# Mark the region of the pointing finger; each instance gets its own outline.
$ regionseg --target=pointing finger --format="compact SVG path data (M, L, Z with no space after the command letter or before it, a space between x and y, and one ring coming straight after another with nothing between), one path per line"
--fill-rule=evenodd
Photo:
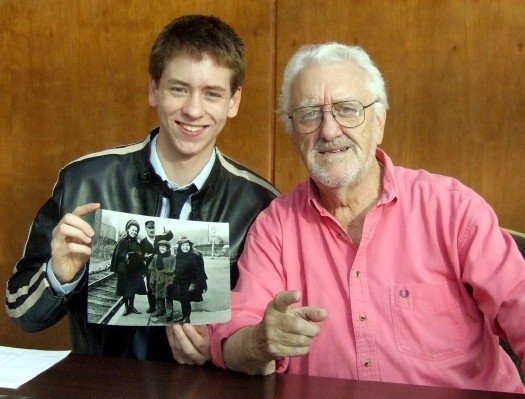
M326 309L315 307L306 306L304 307L300 307L294 308L294 313L305 320L315 322L319 322L324 320L328 317L328 313Z

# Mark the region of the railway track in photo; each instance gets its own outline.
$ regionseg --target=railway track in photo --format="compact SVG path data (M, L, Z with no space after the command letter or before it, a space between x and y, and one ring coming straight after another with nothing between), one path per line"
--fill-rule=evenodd
M104 324L108 324L117 311L122 305L122 297L115 295L117 275L107 270L103 270L90 274L88 284L88 321L91 323Z

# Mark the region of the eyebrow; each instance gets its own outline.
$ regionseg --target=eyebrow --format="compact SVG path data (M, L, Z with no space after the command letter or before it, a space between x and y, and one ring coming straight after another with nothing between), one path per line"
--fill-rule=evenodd
M204 87L206 91L207 90L217 91L222 93L226 93L227 89L222 86L218 85L210 85ZM189 83L176 79L168 79L168 84L174 85L172 84L180 85L187 88L191 87Z
M311 101L307 101L301 105L300 105L295 109L299 108L310 107L317 107L329 104L342 103L340 102L351 101L360 101L356 99L358 98L351 96L350 97L342 98L336 100L331 103L324 104L316 103Z

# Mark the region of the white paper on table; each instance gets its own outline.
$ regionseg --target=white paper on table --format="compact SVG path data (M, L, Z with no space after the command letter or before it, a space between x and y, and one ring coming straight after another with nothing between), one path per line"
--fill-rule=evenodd
M53 351L26 349L0 346L0 387L15 389L63 359L71 352L69 351Z

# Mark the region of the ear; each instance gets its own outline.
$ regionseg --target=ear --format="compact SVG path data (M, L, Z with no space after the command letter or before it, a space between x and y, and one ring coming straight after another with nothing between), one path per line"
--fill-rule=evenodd
M383 139L386 119L386 109L382 106L377 108L380 108L375 110L376 132L376 145L380 145Z
M239 87L230 99L229 102L229 108L227 116L231 118L235 117L237 115L241 99L242 88L240 87Z
M148 98L150 106L155 107L158 105L157 95L158 89L157 85L154 79L151 79L149 85L148 94Z

